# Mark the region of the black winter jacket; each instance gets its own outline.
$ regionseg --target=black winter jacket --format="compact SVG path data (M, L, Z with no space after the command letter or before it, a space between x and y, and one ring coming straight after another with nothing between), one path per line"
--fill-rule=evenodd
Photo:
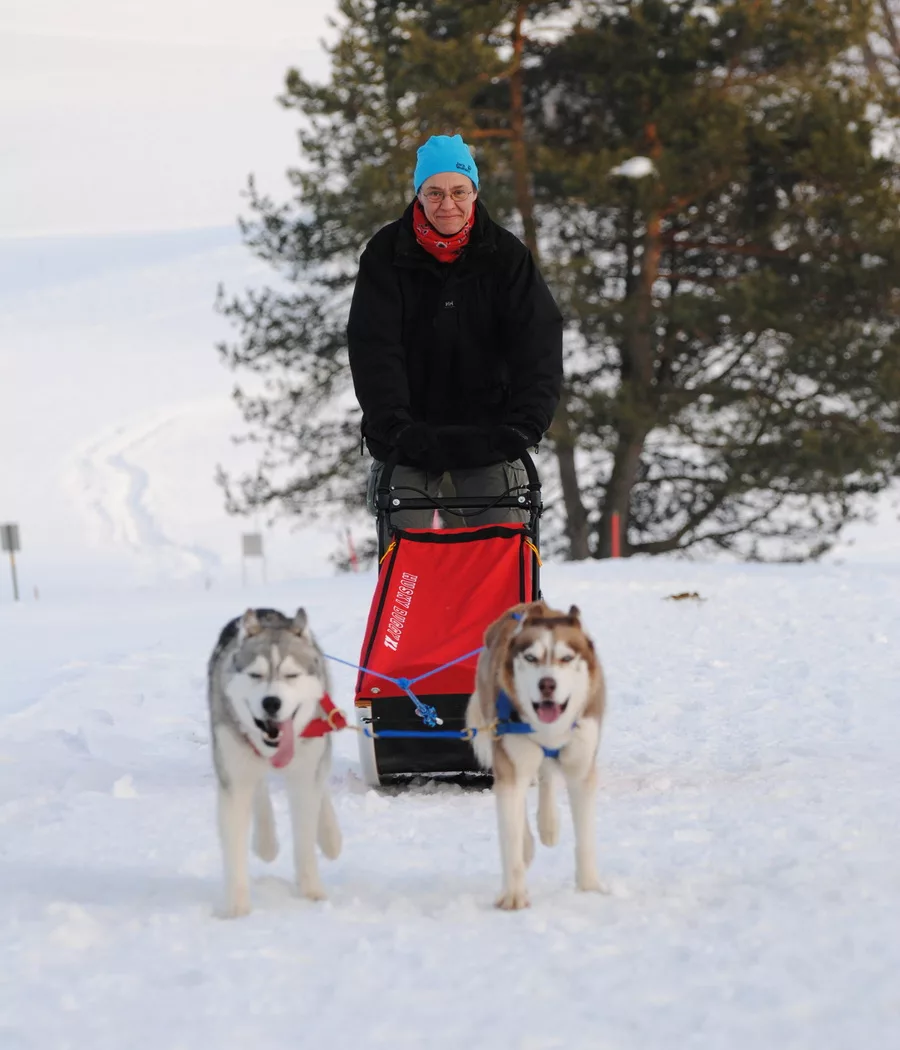
M347 328L350 363L356 395L363 411L362 429L370 452L376 459L386 459L400 430L414 421L435 425L512 425L536 444L550 425L559 398L562 375L562 317L527 247L511 233L492 221L481 201L476 201L475 221L464 253L452 263L440 263L417 243L412 226L412 203L401 218L376 232L361 257Z

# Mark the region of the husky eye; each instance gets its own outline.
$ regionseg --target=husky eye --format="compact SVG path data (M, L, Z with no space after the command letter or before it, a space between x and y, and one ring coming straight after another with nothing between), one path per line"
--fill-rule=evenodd
M261 673L257 672L248 672L248 675L251 679L260 681L264 679L265 676Z
M562 664L566 664L571 662L575 659L574 654L566 654L562 655L558 658L558 662Z
M282 677L287 680L291 680L299 678L300 676L298 672L292 673L285 673Z
M536 655L529 652L523 654L525 661L534 664L538 663L539 661Z

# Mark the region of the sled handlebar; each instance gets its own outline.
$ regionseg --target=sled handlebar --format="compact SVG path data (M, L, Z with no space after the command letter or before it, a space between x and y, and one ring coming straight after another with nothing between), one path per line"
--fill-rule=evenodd
M385 461L376 490L376 507L379 512L389 512L391 508L419 509L431 506L442 506L450 509L479 507L482 502L476 497L442 499L438 502L427 497L391 497L390 481L399 458L399 450L394 449ZM528 481L527 494L524 498L511 496L501 497L483 497L484 506L517 507L521 508L538 509L542 508L541 495L541 483L532 457L526 449L519 458L525 469Z

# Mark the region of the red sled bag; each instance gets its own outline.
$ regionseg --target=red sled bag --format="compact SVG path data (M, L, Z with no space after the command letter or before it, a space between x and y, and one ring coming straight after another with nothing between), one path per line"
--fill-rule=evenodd
M479 772L469 742L463 739L377 738L380 730L422 731L427 729L411 698L389 678L415 680L410 688L420 701L434 708L441 721L440 730L463 731L466 706L474 687L476 661L486 627L514 604L537 599L538 553L527 524L499 524L455 529L397 529L383 559L360 655L355 700L358 721L372 733L374 740L361 736L360 745L366 779L374 783L383 776ZM365 768L374 760L374 770Z

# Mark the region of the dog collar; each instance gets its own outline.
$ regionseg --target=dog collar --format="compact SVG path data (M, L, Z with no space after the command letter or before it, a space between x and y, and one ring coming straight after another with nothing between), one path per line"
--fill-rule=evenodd
M495 731L497 736L513 734L530 734L534 732L533 727L521 720L507 693L501 689L498 694L496 702L497 720ZM558 759L562 748L548 748L538 743L546 758ZM573 723L573 727L578 723Z
M330 732L347 728L346 716L334 703L326 692L319 701L319 705L324 713L325 717L312 719L300 734L300 738L313 738L323 736Z

